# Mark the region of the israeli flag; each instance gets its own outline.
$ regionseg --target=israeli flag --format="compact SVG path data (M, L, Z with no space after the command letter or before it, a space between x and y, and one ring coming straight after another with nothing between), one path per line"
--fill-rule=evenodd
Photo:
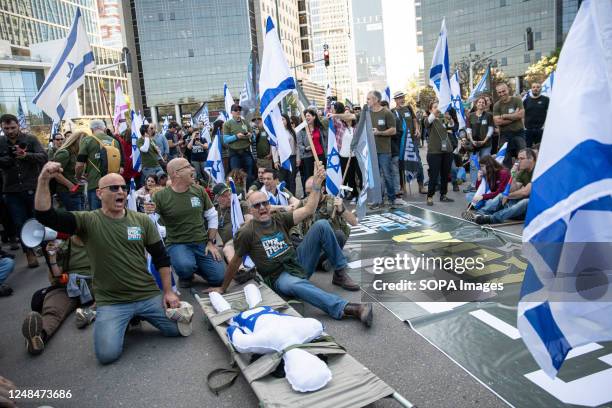
M336 140L336 132L334 120L330 118L329 123L329 130L328 134L326 155L327 159L326 164L326 191L330 194L336 197L339 196L342 191L341 187L342 185L342 173L339 153Z
M523 251L529 260L523 283L518 310L518 328L527 347L543 371L551 377L555 377L572 349L593 342L612 340L612 303L611 299L612 231L612 133L609 128L601 129L601 118L609 117L612 107L612 1L583 1L567 37L558 61L554 95L551 99L539 156L533 175L532 186L523 234ZM593 391L598 392L610 384L603 384Z
M163 287L160 273L159 272L153 263L151 255L147 253L147 265L149 273L153 276L159 289L163 291ZM166 227L159 225L159 220L160 216L155 213L153 214L149 214L149 218L153 221L158 231L160 236L163 244L166 236ZM178 287L177 289L175 278L173 273L171 273L171 286L173 292L178 293Z
M484 74L478 83L475 88L474 87L468 98L468 102L472 102L483 92L488 91L488 82L490 70L490 66L488 66Z
M271 110L275 109L284 97L296 90L296 84L288 65L282 48L276 28L271 17L267 17L264 41L264 49L259 80L260 100L260 112L263 120L265 121Z
M63 118L68 104L68 96L78 87L84 83L85 73L92 71L95 65L94 57L85 28L80 8L77 8L71 28L65 41L63 49L38 93L33 99L33 103L46 113L53 120L58 121Z
M386 86L382 94L382 101L385 101L390 104L391 100L391 94L390 87L388 86Z
M483 176L480 183L478 188L474 195L475 196L482 196L485 194L490 192L490 189L487 182L486 178ZM484 206L486 200L481 200L475 204L474 207L475 209L479 209Z
M477 152L470 154L470 160L476 170L480 170L479 157L479 153Z
M125 114L128 110L128 105L122 90L120 82L116 80L115 89L115 99L114 112L113 123L115 131L120 134L124 132L127 128L127 124L125 119Z
M270 111L263 122L264 127L267 133L270 145L276 148L278 152L280 162L282 167L289 171L292 170L290 159L291 153L290 135L283 123L281 114L279 108L277 107Z
M232 235L235 237L239 229L245 222L237 192L233 179L230 176L229 183L231 191L231 213L232 231ZM246 268L250 268L255 266L255 265L251 258L248 255L243 258L243 264Z
M513 178L511 177L508 182L503 192L502 193L503 196L507 198L509 197L511 186L512 186Z
M228 88L227 83L224 83L224 99L225 115L225 119L226 121L230 119L231 117L231 108L234 103L234 101Z
M60 131L60 122L53 121L51 128L51 137L57 133L61 132Z
M555 71L552 71L550 75L547 78L541 85L541 90L540 94L544 96L550 97L551 95L555 77ZM530 89L522 98L523 102L527 99L527 98L532 96L532 93Z
M445 24L445 19L443 19L438 39L434 52L431 66L429 74L429 83L434 89L437 98L439 102L439 110L442 112L446 112L451 104L450 68L448 47L447 40L447 32Z
M18 98L17 115L19 127L21 129L27 129L27 123L26 118L21 101L21 97ZM50 136L53 136L53 132L52 135Z
M222 137L220 133L220 129L217 129L217 134L212 144L209 148L208 152L208 156L205 165L205 169L211 176L216 183L221 183L225 182L225 176L222 158Z
M133 177L130 181L130 191L127 197L127 201L126 205L129 210L137 212L136 195L136 187Z
M462 102L461 97L461 91L459 81L459 75L458 70L456 70L450 81L451 93L451 105L455 110L457 115L458 121L459 129L464 129L466 126L465 117L465 113Z
M495 157L495 160L499 163L501 164L504 160L506 155L507 149L507 143L506 141L498 151Z
M131 155L132 163L132 167L135 172L139 172L142 170L141 157L140 150L137 144L139 138L141 137L140 132L140 127L144 124L141 115L136 113L132 109L131 114L131 137L132 157Z

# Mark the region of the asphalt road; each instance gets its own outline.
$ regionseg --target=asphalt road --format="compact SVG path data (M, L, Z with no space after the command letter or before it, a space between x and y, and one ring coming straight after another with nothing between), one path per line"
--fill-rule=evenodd
M21 389L36 389L71 390L72 398L68 400L38 401L19 401L19 407L53 406L59 407L257 407L257 399L242 377L229 389L216 396L206 387L206 375L213 369L227 366L227 353L215 333L207 331L201 322L202 312L196 307L193 334L187 338L164 338L146 322L139 328L131 328L126 338L123 355L120 360L108 366L98 365L93 352L92 327L76 330L74 316L70 316L48 344L43 355L32 357L26 353L20 325L30 308L31 293L48 285L46 268L27 269L23 255L16 251L19 263L7 282L15 291L12 297L0 299L0 374L10 379ZM505 407L502 401L388 311L376 304L374 325L369 331L353 320L336 321L306 304L304 315L321 319L328 332L356 358L406 398L419 407ZM449 196L456 199L455 203L437 203L432 207L424 206L424 196L416 194L406 200L427 209L459 217L466 205L463 194L450 192ZM360 293L347 292L331 285L331 275L318 271L312 278L318 286L354 301L360 301ZM377 407L400 406L393 400L382 400L370 406ZM501 230L520 234L521 226L508 226ZM190 294L184 293L182 298L196 304Z

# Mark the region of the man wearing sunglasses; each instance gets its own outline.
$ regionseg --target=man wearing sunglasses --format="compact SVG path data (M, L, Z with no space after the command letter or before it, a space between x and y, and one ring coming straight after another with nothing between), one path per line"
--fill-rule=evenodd
M216 246L216 240L218 221L218 216L209 196L204 189L194 183L195 170L185 158L176 158L169 162L167 168L171 183L171 187L167 187L153 195L153 203L145 205L145 211L159 213L162 222L166 227L166 242L173 267L179 278L179 285L184 288L190 287L194 273L200 275L212 286L218 286L223 280L225 270L222 256ZM207 229L203 219L207 221Z
M97 307L97 314L94 330L94 346L96 357L100 363L107 364L117 360L122 353L124 336L129 322L135 316L147 321L160 330L164 336L180 336L176 321L166 318L165 307L176 308L181 302L171 288L170 261L154 223L144 214L125 209L127 190L123 177L115 173L106 175L99 179L96 193L101 203L101 210L69 212L53 209L49 187L50 180L62 172L61 164L49 161L43 168L39 176L35 199L36 218L44 225L61 232L79 235L85 245L90 258L92 274L95 278L94 291ZM154 278L148 271L145 251L149 253L161 276L163 294L158 288ZM34 336L41 334L29 333Z
M244 256L249 255L255 264L257 270L271 288L284 295L298 298L324 311L334 318L353 317L358 319L367 327L371 326L373 316L371 304L362 304L350 303L336 295L318 288L309 281L317 265L322 250L336 269L335 274L339 276L345 276L346 260L328 221L321 220L312 225L310 232L296 250L293 246L289 237L289 230L307 218L313 216L321 196L321 185L325 179L325 170L318 162L311 195L305 206L294 211L281 213L271 213L269 200L266 194L260 191L250 194L248 201L253 220L243 225L234 239L235 254L229 264L222 286L208 290L224 293L227 289L240 265Z

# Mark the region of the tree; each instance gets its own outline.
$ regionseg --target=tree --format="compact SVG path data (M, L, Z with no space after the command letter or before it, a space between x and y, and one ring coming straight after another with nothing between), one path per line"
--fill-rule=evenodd
M436 95L434 89L429 85L422 88L418 91L417 98L417 103L418 107L424 110L427 110L429 104L432 100L436 99Z
M493 90L497 83L504 82L507 80L506 74L498 67L497 60L489 58L483 55L475 54L463 58L453 64L451 74L454 74L455 70L459 70L459 81L461 88L462 98L467 99L470 92L469 75L470 61L476 61L473 66L473 86L476 86L484 75L489 65L491 66L491 72L490 85Z
M530 83L535 82L542 82L549 76L552 71L556 70L560 49L557 49L552 53L548 56L543 56L540 60L533 64L528 67L525 73L525 80Z

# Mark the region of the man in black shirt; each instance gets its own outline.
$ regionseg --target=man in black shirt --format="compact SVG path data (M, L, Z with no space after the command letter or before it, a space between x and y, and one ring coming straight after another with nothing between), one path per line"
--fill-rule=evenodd
M539 144L541 141L543 130L549 104L549 98L545 96L541 95L541 84L536 82L531 85L531 95L528 96L524 103L525 112L526 144L530 149L535 144Z

